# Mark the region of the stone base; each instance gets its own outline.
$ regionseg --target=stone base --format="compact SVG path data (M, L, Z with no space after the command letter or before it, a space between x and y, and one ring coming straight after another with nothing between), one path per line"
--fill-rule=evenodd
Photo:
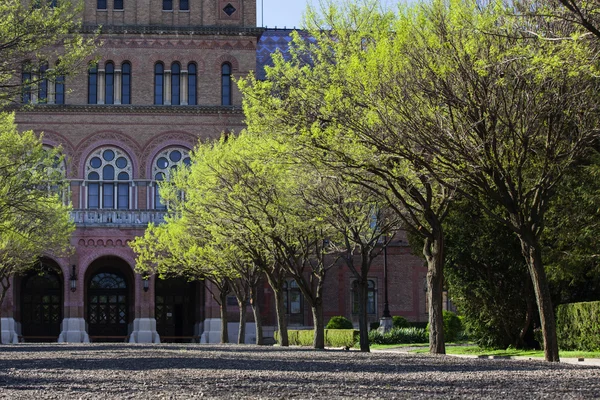
M88 334L86 331L86 324L84 318L64 318L61 324L61 332L58 339L58 343L88 343L90 342Z
M20 330L19 323L14 320L14 318L0 318L0 343L5 344L14 344L19 343L19 335L18 331Z
M221 333L221 319L217 318L207 319L204 322L204 327L205 329L201 336L200 343L220 343ZM247 322L246 325L245 344L256 344L256 325L252 322ZM228 337L229 343L237 343L237 339L239 326L239 322L228 322Z
M129 341L131 343L160 343L160 337L156 330L156 322L155 318L136 318L133 322L133 330L131 333Z
M378 329L376 330L380 333L383 334L391 330L393 326L393 323L392 318L384 317L383 316L380 320L380 325Z

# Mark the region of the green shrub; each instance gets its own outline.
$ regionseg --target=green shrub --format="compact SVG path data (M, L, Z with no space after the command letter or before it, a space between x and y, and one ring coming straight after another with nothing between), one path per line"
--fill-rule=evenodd
M409 322L409 327L419 328L423 329L427 329L428 325L428 322Z
M329 321L326 327L326 329L353 329L353 325L351 321L346 318L342 316L333 316Z
M352 329L332 329L334 330L324 329L325 341L325 346L330 347L353 347L355 343L357 343L359 339L359 331ZM288 335L289 345L296 346L312 346L314 338L314 330L288 330ZM274 337L277 343L280 343L279 332L275 330Z
M369 340L371 344L395 344L418 343L424 343L428 342L429 338L428 332L422 328L407 327L409 328L392 328L389 332L382 334L375 330L369 332Z
M376 321L378 322L374 322L370 323L370 330L375 330L379 328L380 324L380 322Z
M463 337L462 333L464 329L462 325L461 320L455 313L448 311L444 310L443 313L444 335L444 339L446 343L455 341L459 338ZM429 331L429 325L428 323L425 330Z
M587 302L564 304L557 307L556 315L557 333L559 348L563 350L600 351L600 300L593 302Z
M404 317L400 316L393 316L392 319L392 324L394 328L406 328L410 326L409 322Z

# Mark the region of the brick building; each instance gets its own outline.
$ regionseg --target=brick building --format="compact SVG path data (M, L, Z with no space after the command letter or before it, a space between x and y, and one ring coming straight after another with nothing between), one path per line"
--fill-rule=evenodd
M262 29L256 26L256 0L85 0L83 15L83 32L93 32L101 26L98 62L89 64L89 70L63 82L49 83L45 91L33 88L22 99L34 106L17 114L18 129L44 133L43 140L46 146L61 146L65 155L64 171L70 187L69 194L73 207L72 215L77 228L72 238L74 253L66 259L48 255L42 259L45 273L15 277L0 310L2 343L17 342L20 336L29 341L85 342L96 340L155 342L195 336L210 342L219 340L219 310L203 283L174 279L162 281L153 277L146 281L134 271L135 256L127 243L142 233L149 222L160 222L166 213L157 190L157 181L168 179L171 168L189 162L189 153L199 139L218 138L223 131L239 131L244 127L240 94L230 78L262 70L275 48L286 49L290 31ZM403 315L411 320L426 321L423 262L411 254L404 240L389 247L389 296L392 315ZM352 278L341 266L331 273L332 278L326 288L327 301L326 316L343 315L353 318ZM289 281L287 298L290 324L304 326L312 324L311 314L294 283ZM373 267L370 318L377 321L383 309L383 261L382 257ZM266 336L274 329L275 319L272 293L266 285L263 296ZM236 320L237 312L232 306L232 319ZM236 336L233 322L229 334Z

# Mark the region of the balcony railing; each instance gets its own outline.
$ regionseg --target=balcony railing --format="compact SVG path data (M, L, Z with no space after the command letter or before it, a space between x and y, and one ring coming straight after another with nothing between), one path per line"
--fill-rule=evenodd
M123 225L144 226L152 222L156 224L164 222L164 217L167 211L161 210L125 210L103 209L77 209L71 211L71 216L76 225Z

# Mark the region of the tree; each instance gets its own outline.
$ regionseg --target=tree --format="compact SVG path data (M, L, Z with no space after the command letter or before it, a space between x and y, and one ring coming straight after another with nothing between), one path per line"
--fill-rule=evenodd
M0 4L0 14L2 21L0 28L0 104L1 108L12 102L20 103L22 90L31 90L36 85L46 80L54 81L76 73L82 61L91 55L94 49L94 37L86 38L80 35L82 4L75 4L70 0L53 1L45 0L26 1L18 0L3 0Z

